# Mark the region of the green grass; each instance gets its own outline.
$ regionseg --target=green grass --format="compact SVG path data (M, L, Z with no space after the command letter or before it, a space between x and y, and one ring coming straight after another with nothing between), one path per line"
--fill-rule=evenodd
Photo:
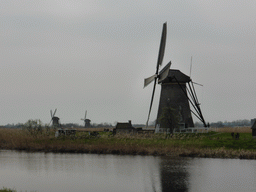
M129 135L109 136L109 133L101 133L99 137L94 137L84 136L81 134L75 138L63 137L58 139L54 138L49 139L45 138L42 139L38 138L33 142L37 144L42 144L47 143L50 145L95 145L103 145L111 147L116 145L123 146L129 146L152 147L157 147L155 148L164 147L170 147L175 146L191 148L207 148L211 149L222 148L237 150L241 149L252 150L256 149L256 140L252 139L251 134L247 133L240 133L240 137L239 140L233 139L229 133L221 133L212 132L206 133L175 134L166 138L163 134L151 135L147 137L138 135L135 136Z
M235 139L232 138L230 133L221 133L217 134L213 134L213 136L209 136L202 139L201 147L208 148L219 148L223 147L227 149L239 150L240 149L251 150L255 150L256 148L256 140L252 139L252 138L251 134L247 133L240 133L240 137L239 140Z

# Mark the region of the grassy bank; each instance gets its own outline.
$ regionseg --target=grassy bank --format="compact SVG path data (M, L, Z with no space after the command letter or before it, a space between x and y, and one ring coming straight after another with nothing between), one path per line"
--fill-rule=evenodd
M45 132L35 135L30 135L27 131L14 129L0 129L0 149L6 149L32 151L53 152L85 153L108 154L119 154L142 155L174 156L204 157L219 158L231 158L252 159L256 159L256 140L252 139L251 133L244 133L240 132L240 136L239 140L233 139L228 131L224 132L216 132L212 131L208 133L194 134L175 134L171 137L166 138L166 135L162 134L140 135L119 135L113 136L108 132L104 132L100 133L100 137L90 137L87 132L78 132L74 137L67 137L55 138L53 132Z

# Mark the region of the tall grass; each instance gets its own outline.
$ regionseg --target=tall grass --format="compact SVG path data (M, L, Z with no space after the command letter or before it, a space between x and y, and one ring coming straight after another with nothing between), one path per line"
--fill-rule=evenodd
M210 128L209 131L213 131L225 133L232 133L230 132L239 133L252 133L251 127L224 127L220 128Z
M90 135L85 132L78 132L76 136L55 138L53 131L49 133L44 131L36 136L29 134L26 130L10 129L0 129L0 149L8 149L32 151L55 152L86 153L111 154L149 155L180 156L203 157L239 158L256 159L256 140L252 139L251 133L240 133L240 137L239 140L233 139L228 131L224 132L214 132L190 134L176 134L172 135L160 134L139 134L129 135L121 134L113 136L108 132L102 133L97 137L88 136Z

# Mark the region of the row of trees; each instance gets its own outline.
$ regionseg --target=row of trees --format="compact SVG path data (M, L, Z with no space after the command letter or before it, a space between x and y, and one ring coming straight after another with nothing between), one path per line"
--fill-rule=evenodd
M212 128L213 127L227 127L242 126L250 126L252 125L251 120L243 119L241 120L237 120L229 122L227 121L222 122L222 121L215 122L210 124Z
M169 126L167 127L177 127L178 125L178 117L176 113L175 114L175 110L169 107L167 107L163 109L163 112L159 119L159 121L164 122L164 124L168 124ZM243 120L238 120L227 122L229 121L219 121L210 123L210 127L225 127L244 126L250 126L252 125L252 121L247 119L241 119ZM98 123L100 124L95 123L91 124L92 129L93 128L102 127L113 127L115 126L117 122L116 122L113 124L105 122L103 123ZM81 128L85 126L74 123L65 123L67 124L62 124L62 127L65 128L72 127L77 128ZM20 123L14 124L8 124L2 127L13 128L22 128L27 122L24 124ZM200 122L195 122L195 127L203 127L203 124ZM143 127L146 125L144 124L133 124L134 127ZM155 121L153 122L151 122L151 126L154 126L155 125ZM42 123L39 119L38 121L40 121L40 125L42 125ZM50 126L46 124L45 124L45 126Z
M85 125L81 125L74 123L67 123L66 124L62 124L60 125L64 128L72 127L77 128L83 128L84 126ZM96 128L99 127L112 127L114 126L110 123L104 122L106 123L98 123L100 124L94 123L90 126ZM27 121L26 123L22 124L24 123L10 124L5 125L2 127L11 128L21 128L27 123L28 123ZM39 120L37 120L41 122L39 123L42 125L44 124ZM49 126L49 124L45 124L45 126ZM31 121L30 119L29 121Z

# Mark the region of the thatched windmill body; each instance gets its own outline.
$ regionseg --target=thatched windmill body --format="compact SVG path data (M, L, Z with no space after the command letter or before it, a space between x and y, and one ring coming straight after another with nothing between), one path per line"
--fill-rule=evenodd
M171 62L170 62L159 72L159 68L162 63L165 47L167 29L167 25L165 22L163 25L162 35L160 45L159 53L155 75L148 78L144 79L144 88L149 84L154 81L153 91L146 125L147 127L150 116L152 106L154 97L156 83L158 80L158 84L161 84L161 92L156 123L160 125L161 128L169 128L167 124L159 119L162 114L164 108L169 107L174 110L180 124L184 125L186 127L194 127L194 125L191 113L193 113L198 119L202 121L206 128L206 124L201 111L200 107L191 78L178 70L170 70ZM190 104L194 110L194 111L190 109Z

